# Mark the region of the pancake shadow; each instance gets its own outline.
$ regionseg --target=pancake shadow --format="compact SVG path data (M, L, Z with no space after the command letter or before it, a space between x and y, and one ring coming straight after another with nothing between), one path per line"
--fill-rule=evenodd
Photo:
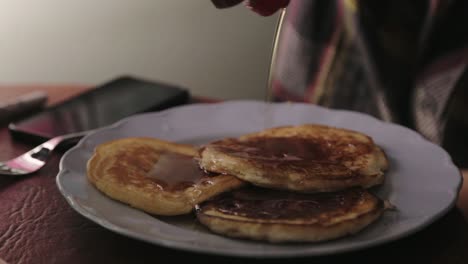
M388 199L394 191L394 188L392 179L394 176L399 170L399 166L397 160L387 154L388 165L388 169L384 173L384 180L382 184L371 188L369 190L378 196L382 199Z
M207 229L199 223L194 212L189 214L182 215L176 216L152 216L157 219L159 219L158 220L170 225L177 226L177 227L190 230L207 232Z

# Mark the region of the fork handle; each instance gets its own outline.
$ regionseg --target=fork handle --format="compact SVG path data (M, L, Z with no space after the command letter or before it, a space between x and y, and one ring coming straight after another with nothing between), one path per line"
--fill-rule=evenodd
M34 158L43 161L45 161L53 150L59 145L62 143L66 142L70 142L77 141L87 134L90 131L85 131L83 132L73 133L55 137L41 144L29 151L27 152Z

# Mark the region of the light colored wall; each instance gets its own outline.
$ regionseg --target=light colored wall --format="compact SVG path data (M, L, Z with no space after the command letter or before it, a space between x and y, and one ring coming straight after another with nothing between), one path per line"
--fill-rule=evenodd
M271 45L276 23L277 16L266 18L254 14L242 6L225 10L216 10L209 0L40 0L0 0L0 83L14 84L49 83L72 83L97 84L108 80L120 74L132 74L143 77L171 82L190 88L192 93L229 99L244 98L264 99L270 55Z

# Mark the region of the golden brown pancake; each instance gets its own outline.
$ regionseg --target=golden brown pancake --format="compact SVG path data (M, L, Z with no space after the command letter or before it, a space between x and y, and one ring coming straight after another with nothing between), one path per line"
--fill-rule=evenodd
M358 132L349 130L318 125L305 124L307 125L278 127L246 135L239 138L229 138L210 143L200 150L201 156L200 165L204 170L236 176L241 179L262 187L281 189L304 192L326 192L335 191L357 186L367 188L382 183L388 163L384 153L373 141L370 137Z
M228 193L224 193L202 204L197 211L197 219L212 231L226 236L273 242L296 242L305 241L314 242L334 239L358 232L379 218L384 210L384 202L364 189L351 189L339 192L307 194L265 189L254 187L252 188L241 188Z
M196 160L198 154L196 149L192 146L173 143L151 138L126 138L111 141L100 145L96 148L94 154L88 162L87 173L89 181L101 191L110 197L152 214L161 215L176 215L190 213L195 205L222 192L241 186L243 182L235 177L229 175L209 174L200 169Z

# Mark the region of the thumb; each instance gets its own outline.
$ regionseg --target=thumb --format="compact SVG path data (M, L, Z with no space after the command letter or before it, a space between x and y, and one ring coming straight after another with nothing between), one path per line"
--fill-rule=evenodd
M269 16L273 14L280 9L285 7L289 4L290 0L250 0L246 2L247 7L248 7L253 11L263 16Z
M242 0L211 0L213 4L214 4L216 8L226 8L234 6L244 1Z

